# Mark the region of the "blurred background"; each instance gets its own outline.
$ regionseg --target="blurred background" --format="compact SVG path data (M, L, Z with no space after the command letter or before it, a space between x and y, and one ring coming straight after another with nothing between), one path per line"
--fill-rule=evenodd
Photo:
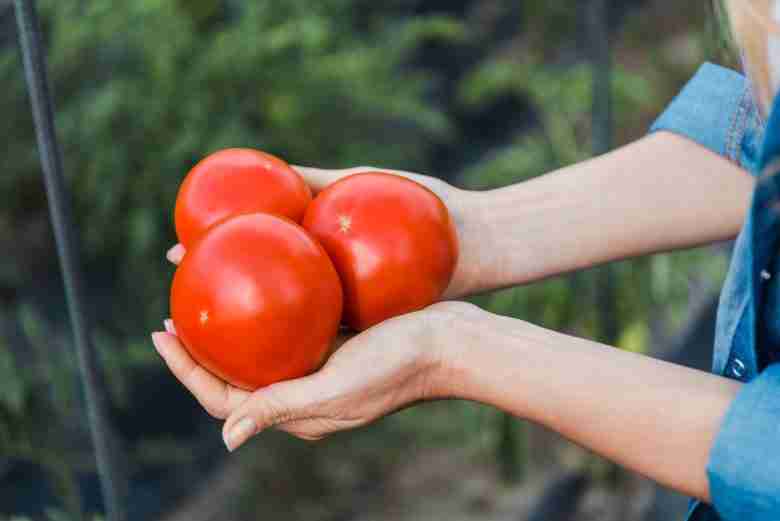
M162 256L175 239L171 212L180 180L198 159L222 147L245 146L263 149L294 163L327 167L374 165L428 173L461 187L483 190L523 181L641 137L656 116L705 59L734 65L707 2L563 0L178 0L39 0L64 161L78 228L92 338L100 361L99 391L107 402L114 457L128 519L251 521L256 519L359 520L406 520L657 521L681 518L687 502L639 477L616 468L551 433L487 407L456 401L427 404L392 416L371 427L312 444L267 432L230 458L221 443L220 428L170 376L151 346L149 333L162 327L173 269ZM63 521L103 518L103 508L42 179L11 1L0 0L0 194L0 519ZM638 259L473 299L494 312L699 367L709 366L715 299L727 265L728 245Z

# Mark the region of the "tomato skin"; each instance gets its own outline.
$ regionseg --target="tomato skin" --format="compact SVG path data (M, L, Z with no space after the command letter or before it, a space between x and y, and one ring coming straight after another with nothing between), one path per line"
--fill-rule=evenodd
M187 248L212 225L230 216L260 212L278 215L300 222L312 197L310 189L301 176L284 161L264 152L250 149L232 148L216 152L203 159L192 168L185 178L178 192L174 215L176 231L179 241Z
M446 289L452 277L458 259L458 245L456 232L446 206L434 193L414 181L395 175L379 172L367 172L350 176L336 182L317 195L307 210L302 224L323 246L330 256L340 276L344 290L344 320L351 328L361 331L388 318L424 308L438 300Z
M171 291L171 311L177 334L193 358L212 373L240 388L252 390L283 380L300 377L315 371L323 363L339 327L342 308L342 291L337 272L324 250L304 229L289 220L267 214L249 214L230 218L217 224L190 247L174 275Z

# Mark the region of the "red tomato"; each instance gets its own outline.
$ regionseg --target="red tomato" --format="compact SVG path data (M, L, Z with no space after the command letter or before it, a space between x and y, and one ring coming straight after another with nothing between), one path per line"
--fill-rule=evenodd
M305 214L303 225L324 247L335 264L344 288L344 317L347 324L357 330L363 330L388 318L423 308L439 299L449 284L457 262L458 248L456 233L446 206L434 193L416 182L394 175L377 172L368 172L347 177L329 186L315 198Z
M216 225L191 246L175 274L171 290L171 313L178 335L194 359L214 374L236 386L251 390L279 381L303 376L315 370L323 363L340 324L342 305L342 291L338 275L323 248L302 228L289 220L267 214L249 214L230 218Z
M214 223L231 216L260 212L278 215L300 222L311 199L311 191L300 175L285 162L271 155L253 149L226 149L212 154L200 161L188 174L180 187L175 206L175 225L179 241L187 248Z

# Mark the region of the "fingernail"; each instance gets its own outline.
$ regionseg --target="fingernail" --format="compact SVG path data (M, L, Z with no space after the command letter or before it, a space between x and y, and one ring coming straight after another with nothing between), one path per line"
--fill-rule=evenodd
M173 323L171 319L165 319L164 322L164 326L166 331L171 334L176 335L176 331Z
M164 343L161 336L164 333L156 332L151 334L152 341L156 349L161 356L165 359L165 350Z
M166 257L171 263L178 264L181 260L183 256L184 252L184 248L181 244L177 244L166 252Z
M228 451L232 452L245 442L250 437L255 434L257 428L254 420L249 417L245 417L237 422L229 431L224 441Z

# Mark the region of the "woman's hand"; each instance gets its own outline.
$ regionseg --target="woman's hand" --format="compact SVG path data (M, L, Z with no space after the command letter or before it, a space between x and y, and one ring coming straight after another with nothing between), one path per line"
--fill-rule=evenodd
M457 298L483 289L484 285L479 253L488 249L479 244L478 226L476 219L478 213L474 204L474 193L459 189L439 179L414 173L370 167L361 167L337 170L328 170L296 166L295 168L304 178L315 194L330 184L344 177L365 171L383 171L411 179L425 186L438 195L448 208L456 226L459 242L459 257L455 272L443 299ZM186 253L182 244L177 244L167 252L167 258L177 265Z
M433 305L423 310L388 320L348 340L335 352L318 372L302 378L273 384L252 393L233 387L209 373L192 359L178 339L170 319L165 322L167 333L154 333L153 338L156 348L176 377L184 384L211 415L219 419L226 419L223 429L223 438L229 450L234 450L251 437L266 429L274 427L306 440L317 440L335 432L359 427L416 402L446 396L448 387L445 375L445 352L453 322L468 314L481 313L478 308L465 303L447 302Z

